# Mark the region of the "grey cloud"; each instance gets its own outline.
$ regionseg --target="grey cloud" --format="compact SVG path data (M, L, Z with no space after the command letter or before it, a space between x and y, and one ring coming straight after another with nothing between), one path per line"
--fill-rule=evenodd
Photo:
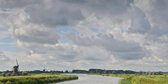
M42 5L35 5L27 7L26 8L25 10L28 14L30 18L29 21L34 23L43 24L50 26L70 25L74 25L78 23L80 21L85 19L86 18L83 14L82 12L86 10L88 11L85 11L91 14L94 13L99 16L106 15L117 15L117 16L123 13L125 13L130 6L130 3L132 3L128 0L103 0L105 1L97 0L91 0L93 1L87 0L82 0L75 3L72 3L76 1L69 2L71 1L69 1L63 0L65 1L59 0L61 1L57 0L59 1L50 0L49 3L45 3L46 6ZM49 8L48 6L49 4ZM41 10L42 9L44 10Z
M117 14L123 13L122 12L127 10L127 8L131 5L129 4L134 2L131 0L102 0L104 1L100 0L69 0L71 1L67 0L60 0L68 3L78 4L83 5L81 6L87 8L87 10L93 11L100 14L104 13L104 14L108 13Z
M129 0L102 0L104 1L98 0L91 0L93 1L87 0L81 0L77 1L73 0L71 2L66 0L62 1L63 0L56 0L58 1L52 0L47 1L43 0L32 0L28 1L22 0L24 1L16 0L10 0L4 1L6 0L1 0L4 4L5 2L8 7L8 3L10 7L12 5L10 4L17 6L21 8L25 8L25 12L29 14L27 15L30 17L29 21L33 23L44 24L50 26L55 25L53 26L62 25L69 25L74 24L80 21L81 20L85 19L84 15L82 13L83 11L87 12L91 14L94 13L100 16L100 17L103 15L117 15L117 16L123 13L125 13L130 6L130 3L133 3ZM22 4L26 6L21 7L18 5ZM77 3L72 3L75 2ZM39 4L36 4L37 3ZM41 10L42 9L44 10Z
M0 0L0 7L3 8L17 8L24 7L28 5L34 4L38 4L43 0Z
M118 12L119 12L127 10L127 8L128 8L130 4L129 0L123 0L125 1L121 0L102 0L104 1L98 0L100 1L96 0L91 0L93 1L88 0L90 1L88 3L90 7L95 9L100 10L103 12L105 9L106 12L105 13L108 11L113 12L111 13Z
M58 43L58 35L56 34L52 34L49 32L38 32L35 34L40 33L37 35L35 35L31 33L28 34L30 35L16 35L16 37L17 37L19 41L31 43L39 43L46 44L44 43L54 44Z
M26 20L30 22L31 23L35 23L40 25L43 24L46 26L61 26L74 24L83 19L84 19L84 17L82 13L81 14L81 9L72 5L63 3L60 2L62 1L56 0L58 1L52 0L20 0L1 0L1 2L0 7L6 9L4 8L9 9L7 8L11 9L18 8L24 9L24 11L29 17L30 18ZM41 10L42 9L44 10Z
M9 61L9 58L2 52L0 52L0 61L2 62Z
M167 23L166 23L168 20L167 16L168 10L167 12L168 5L168 1L166 0L150 0L152 1L144 0L135 0L138 2L136 3L137 5L143 12L146 16L146 18L148 18L147 20L150 22L151 26L150 30L146 31L148 32L147 35L146 39L147 45L155 45L156 43L160 44L164 44L166 42L161 41L159 38L163 37L161 36L166 36L168 34Z
M33 0L27 1L23 0L1 0L2 4L0 4L0 7L7 11L10 11L12 9L16 9L17 11L21 10L23 10L19 12L18 15L19 17L28 17L25 22L26 22L25 26L26 24L33 23L38 25L42 25L48 27L54 27L54 28L58 26L73 25L77 24L79 21L85 19L80 8L74 6L69 4L61 3L61 1L57 0L58 1L52 0ZM8 15L13 14L9 12ZM19 16L19 15L23 15L21 16ZM5 4L4 6L2 5ZM11 6L13 7L10 7ZM18 7L18 10L17 9Z
M126 59L128 60L131 59L129 60L133 59L133 60L137 59L141 59L145 56L146 56L147 53L146 52L139 44L135 43L131 42L133 43L130 43L125 41L121 41L114 39L113 35L109 34L110 35L106 35L101 34L96 36L99 36L96 38L89 37L91 38L83 37L85 38L81 37L78 37L74 39L73 38L74 43L79 45L80 46L96 46L103 47L108 51L109 51L113 54L120 58L121 59Z
M131 23L132 23L130 29L131 32L138 33L136 32L140 33L144 33L149 32L151 28L150 23L148 20L148 19L142 10L134 5L133 3L131 9L131 11L130 9L132 19L130 20L132 20Z
M161 61L165 62L166 56L167 49L162 45L167 46L166 42L167 26L167 0L161 0L159 1L155 0L151 0L151 3L147 3L148 0L0 0L0 8L2 8L6 11L1 11L5 16L8 21L6 23L10 24L9 27L17 41L20 46L29 51L28 56L24 57L30 60L26 61L33 66L30 62L32 62L35 64L38 62L44 64L50 64L54 66L58 65L67 67L68 65L86 67L90 67L97 66L95 67L109 66L107 67L116 66L120 66L119 63L115 65L111 65L109 62L112 60L121 61L126 64L130 64L126 62L128 61L136 62L137 60L143 62L148 63L149 60L146 58L154 58L156 62L162 64ZM68 32L65 36L56 29L60 26L63 26ZM89 30L93 27L98 27L100 32L93 32ZM74 31L69 31L66 27L71 26ZM160 38L165 35L162 39L164 41L160 41ZM65 39L66 36L66 42L60 39ZM139 61L135 66L140 64ZM79 23L82 27L78 27ZM139 3L143 2L147 4ZM80 23L84 22L84 24L80 24ZM142 40L141 37L145 37ZM144 61L145 57L147 60ZM41 66L37 64L36 66ZM160 49L163 48L163 51ZM135 41L138 40L139 42ZM161 53L157 52L160 51Z
M35 23L40 24L44 24L46 26L53 26L57 27L55 26L69 25L74 24L83 19L84 19L84 17L81 12L80 9L72 7L64 6L63 6L59 4L58 3L56 7L54 3L50 8L47 8L43 6L33 6L26 8L25 12L26 11L29 15L30 17L29 21ZM44 10L41 10L42 9Z
M30 44L30 46L26 47L27 46L24 46L28 49L32 51L28 53L28 55L39 54L41 55L41 58L45 58L45 60L56 61L56 60L59 61L63 61L70 62L77 61L79 60L78 56L80 56L78 49L79 48L74 48L73 46L69 45L61 45L55 46L57 45L46 44L49 46L44 45L34 44Z
M70 3L77 3L84 4L88 2L87 0L61 0L59 1Z
M80 58L84 60L91 61L108 61L110 58L111 57L109 52L107 51L106 50L106 49L96 46L92 45L94 46L87 47L89 46L84 46L80 48L81 52L80 55L82 56Z
M53 44L58 43L58 38L60 37L56 34L56 30L52 29L48 29L48 27L47 27L43 24L37 24L29 22L28 19L29 19L27 15L24 11L20 10L19 9L19 13L18 11L11 14L12 15L8 17L8 22L11 32L18 40L18 41L28 43L37 43L46 44L44 43L48 44L47 43Z
M149 1L145 0L141 1L137 0L138 1L140 2L137 2L138 6L141 10L143 10L144 13L147 17L150 22L150 23L152 27L152 29L150 31L151 34L155 35L159 35L159 36L163 34L167 34L166 32L168 31L167 28L167 23L166 23L168 20L167 16L168 17L167 13L168 13L167 9L168 7L168 1L166 0L158 0L160 1L156 0L153 0ZM144 2L145 4L145 5L141 3Z

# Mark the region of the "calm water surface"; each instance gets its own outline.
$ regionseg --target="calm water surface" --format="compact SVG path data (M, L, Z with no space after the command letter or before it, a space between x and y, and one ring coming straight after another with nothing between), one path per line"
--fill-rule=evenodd
M80 78L77 80L69 81L58 83L56 84L118 84L118 82L121 78L112 77L100 76L93 75L79 74L74 74L76 75Z

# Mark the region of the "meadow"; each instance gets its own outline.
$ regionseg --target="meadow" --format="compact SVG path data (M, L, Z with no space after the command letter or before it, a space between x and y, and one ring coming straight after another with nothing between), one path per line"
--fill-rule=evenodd
M106 74L102 75L105 76L120 77L124 79L120 80L120 83L118 84L168 84L168 75L164 74L166 75L144 75L130 74Z
M0 84L42 84L53 83L65 81L78 79L78 77L73 75L68 75L54 74L32 74L34 75L22 76L5 76L7 77L0 76Z

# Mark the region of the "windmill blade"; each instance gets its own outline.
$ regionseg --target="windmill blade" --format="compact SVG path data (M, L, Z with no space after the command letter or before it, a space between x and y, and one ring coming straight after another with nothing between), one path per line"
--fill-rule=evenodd
M17 59L16 58L16 63L18 67L19 65Z

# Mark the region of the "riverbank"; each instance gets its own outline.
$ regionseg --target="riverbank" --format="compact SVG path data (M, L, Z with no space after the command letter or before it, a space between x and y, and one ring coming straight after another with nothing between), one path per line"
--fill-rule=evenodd
M108 76L117 77L121 77L125 79L120 80L120 83L118 84L168 84L168 75L142 75L128 74L103 74L103 76Z
M33 74L35 75L23 76L8 76L6 77L0 76L0 84L40 84L53 83L65 81L78 79L78 77L74 75L68 75L54 74Z
M142 75L133 75L135 76L131 76L120 81L120 84L168 84L168 76L166 75L150 75L146 76Z

